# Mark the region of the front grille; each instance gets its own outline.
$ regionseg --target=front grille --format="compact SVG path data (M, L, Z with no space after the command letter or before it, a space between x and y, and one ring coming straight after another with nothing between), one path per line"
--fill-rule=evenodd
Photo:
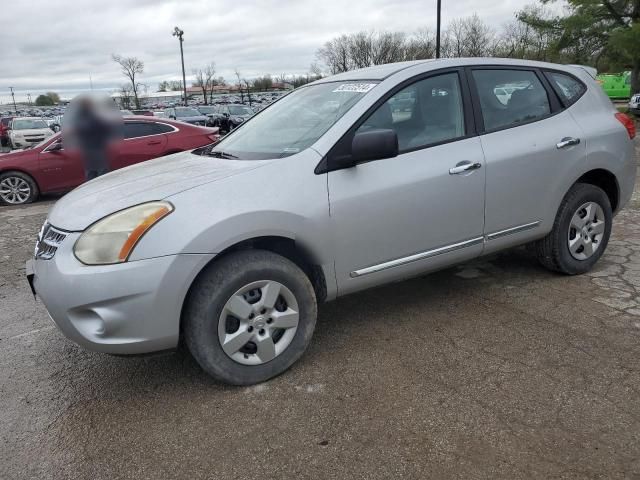
M45 137L40 137L36 138L25 138L25 141L32 143L40 142L45 139L43 138Z
M35 249L35 258L38 259L48 260L53 258L58 248L67 236L67 233L59 230L52 226L47 222L45 222L38 236Z

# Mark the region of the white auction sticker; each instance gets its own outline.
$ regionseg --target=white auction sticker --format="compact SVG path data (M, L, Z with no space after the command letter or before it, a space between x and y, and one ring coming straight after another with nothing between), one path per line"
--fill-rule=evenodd
M344 92L361 93L365 93L369 91L376 86L376 84L364 83L351 83L347 84L342 84L332 92Z

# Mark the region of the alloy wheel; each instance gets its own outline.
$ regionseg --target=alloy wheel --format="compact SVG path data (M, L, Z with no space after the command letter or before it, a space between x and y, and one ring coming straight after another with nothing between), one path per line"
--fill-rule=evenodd
M15 176L10 176L0 180L0 197L5 202L9 204L21 204L26 202L31 195L31 187L25 179Z
M224 306L218 321L218 339L223 350L232 360L245 365L259 365L269 362L286 350L295 336L299 321L299 308L296 298L288 288L279 282L271 280L251 282L241 288L229 298Z
M604 212L601 206L595 202L587 202L579 207L572 217L571 220L568 233L568 247L572 257L578 260L585 260L589 258L597 251L601 244L605 231L606 225Z

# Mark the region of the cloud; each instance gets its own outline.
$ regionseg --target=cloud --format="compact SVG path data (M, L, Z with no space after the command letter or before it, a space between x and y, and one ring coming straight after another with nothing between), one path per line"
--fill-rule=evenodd
M145 62L145 71L140 79L153 91L161 80L181 78L178 40L170 34L176 24L184 30L185 66L189 77L193 68L215 61L219 74L232 81L236 68L247 78L269 73L305 74L315 59L315 52L325 42L336 35L364 30L392 30L410 33L421 27L435 29L435 0L296 0L113 0L106 2L83 0L33 0L26 2L3 2L3 25L0 31L0 103L9 102L7 86L14 86L20 100L27 91L34 95L48 90L75 92L88 88L90 75L95 88L114 89L126 81L110 57L112 53L138 57ZM459 0L455 2L443 2L443 23L475 12L496 29L513 19L514 13L531 1L527 0Z

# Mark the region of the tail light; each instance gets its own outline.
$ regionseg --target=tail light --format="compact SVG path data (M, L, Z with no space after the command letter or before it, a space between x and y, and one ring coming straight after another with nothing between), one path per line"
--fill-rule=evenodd
M216 142L220 139L220 135L216 133L212 134L208 134L207 136L211 141Z
M618 121L623 124L627 131L630 139L634 139L636 133L636 129L635 125L634 120L627 115L623 113L616 113L615 116Z

